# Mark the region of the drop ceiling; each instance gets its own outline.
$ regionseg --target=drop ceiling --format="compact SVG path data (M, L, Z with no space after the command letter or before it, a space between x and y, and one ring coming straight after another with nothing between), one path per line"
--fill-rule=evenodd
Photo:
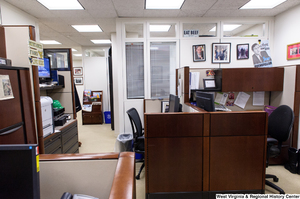
M289 0L272 9L266 10L240 10L238 9L250 0L186 0L180 10L144 10L144 0L78 0L85 9L83 10L69 11L71 10L57 11L49 10L35 0L4 0L8 3L33 16L38 19L39 23L40 37L41 40L55 40L61 43L61 45L44 45L44 47L60 47L77 49L80 53L81 46L99 46L92 43L90 40L95 39L110 39L110 34L116 31L116 18L172 18L195 17L254 17L273 17L295 6L300 4L300 0ZM92 33L77 32L71 25L90 25L93 24L98 24L104 32Z

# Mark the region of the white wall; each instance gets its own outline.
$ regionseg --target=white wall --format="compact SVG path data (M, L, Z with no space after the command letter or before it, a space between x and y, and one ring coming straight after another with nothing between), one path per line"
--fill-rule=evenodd
M36 18L9 4L2 0L0 0L1 14L2 21L2 25L30 25L35 26L36 36L36 41L39 41L39 29L38 22L37 18Z
M300 12L300 5L297 6L285 12L280 14L275 17L274 38L273 58L273 63L275 66L294 65L300 64L300 59L292 60L287 60L287 45L300 42L300 28L299 24Z
M84 78L84 89L91 90L102 90L103 92L103 104L102 111L108 111L110 110L109 103L108 82L108 71L107 58L105 57L83 57L83 62L84 70L83 68ZM81 95L83 94L78 94Z

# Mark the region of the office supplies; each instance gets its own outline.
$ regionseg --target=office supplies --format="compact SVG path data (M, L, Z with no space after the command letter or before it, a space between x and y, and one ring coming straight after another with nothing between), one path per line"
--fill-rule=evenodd
M215 104L215 111L231 111L231 110L224 106L225 105L219 104Z

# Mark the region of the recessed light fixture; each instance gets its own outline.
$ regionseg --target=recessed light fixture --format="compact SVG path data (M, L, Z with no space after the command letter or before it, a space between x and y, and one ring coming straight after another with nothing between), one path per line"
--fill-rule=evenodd
M250 1L240 8L241 9L271 9L282 3L286 1L287 0L262 0L264 1L260 0L252 0Z
M223 25L223 31L231 31L241 26L240 24L225 24L227 25ZM216 31L216 27L214 27L209 31L212 32Z
M77 51L77 50L72 48L73 53L74 52Z
M74 56L78 56L78 57L83 55L81 54L73 54Z
M185 0L162 0L146 0L145 9L180 9L182 6Z
M79 32L102 32L102 29L97 25L72 25L73 29L74 28Z
M171 26L172 25L150 25L150 32L168 32Z
M54 40L40 40L40 43L45 44L62 44Z
M50 10L84 10L84 9L81 5L77 0L36 0L39 2L43 5Z
M112 42L109 40L90 40L95 44L109 44Z

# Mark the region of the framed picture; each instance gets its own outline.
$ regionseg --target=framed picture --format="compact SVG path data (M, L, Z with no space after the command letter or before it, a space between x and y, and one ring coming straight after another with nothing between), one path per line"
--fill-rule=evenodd
M198 45L193 45L193 61L196 62L206 61L206 49L204 44L200 44Z
M164 113L169 111L169 101L162 101L161 104L161 112Z
M83 85L83 77L74 77L74 81L75 85Z
M79 76L83 75L83 68L81 67L74 67L73 70L74 70L74 74L75 76Z
M212 63L230 63L231 51L231 43L213 43L212 46Z
M217 88L216 87L215 79L203 79L204 86L204 90L205 89Z
M287 45L287 60L300 59L300 41L299 43L295 43L293 44Z
M237 60L249 59L249 44L237 44Z

